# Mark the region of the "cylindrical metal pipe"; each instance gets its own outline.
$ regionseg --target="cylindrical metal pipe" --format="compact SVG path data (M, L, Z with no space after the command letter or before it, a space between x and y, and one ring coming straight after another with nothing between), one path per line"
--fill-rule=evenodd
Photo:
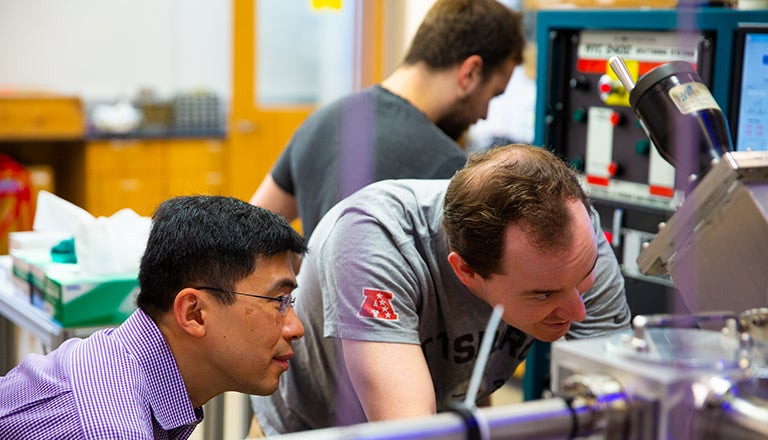
M564 399L557 397L549 399L531 401L504 406L482 408L478 410L478 422L487 424L491 439L520 440L543 440L570 439L573 432L591 432L595 430L595 413L600 409L583 407L574 413ZM466 440L467 430L463 420L457 413L445 412L429 417L378 422L342 427L323 429L283 435L279 439L292 440L307 440L356 439L360 440L417 439Z
M540 440L569 439L574 431L578 431L578 426L590 425L594 419L594 415L585 411L573 412L567 403L561 397L542 400L537 400L506 406L483 408L483 414L488 421L492 439L498 439L521 440L525 439Z

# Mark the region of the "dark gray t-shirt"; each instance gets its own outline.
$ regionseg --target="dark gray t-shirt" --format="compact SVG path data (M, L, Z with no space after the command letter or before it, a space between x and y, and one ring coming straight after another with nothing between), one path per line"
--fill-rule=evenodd
M372 182L388 179L436 179L449 178L466 163L466 153L421 112L405 100L377 85L343 98L313 113L297 131L271 171L272 177L279 187L296 197L304 236L309 237L322 216L340 200Z
M356 193L334 207L322 220L309 243L310 251L304 259L298 278L295 310L305 327L305 337L295 343L295 356L288 371L281 376L278 392L270 396L252 397L254 409L267 435L364 422L365 415L340 362L339 338L421 345L432 377L439 410L452 401L463 400L492 308L472 294L456 277L447 260L448 253L440 225L443 200L448 180L400 180L375 183ZM597 214L592 214L599 246L595 285L583 296L588 319L572 325L569 337L591 337L629 328L630 315L624 292L624 283L614 254L600 229ZM488 362L478 398L486 397L505 383L524 359L532 342L532 337L502 322ZM401 368L393 362L390 374L399 375Z

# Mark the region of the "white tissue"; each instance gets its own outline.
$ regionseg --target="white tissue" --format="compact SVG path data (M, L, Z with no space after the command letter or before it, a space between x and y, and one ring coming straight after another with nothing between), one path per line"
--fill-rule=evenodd
M75 249L80 270L85 273L100 274L137 273L141 257L145 249L151 225L151 218L140 216L132 210L128 209L121 210L109 217L95 217L85 210L46 191L39 191L36 212L33 227L35 231L62 232L74 237Z

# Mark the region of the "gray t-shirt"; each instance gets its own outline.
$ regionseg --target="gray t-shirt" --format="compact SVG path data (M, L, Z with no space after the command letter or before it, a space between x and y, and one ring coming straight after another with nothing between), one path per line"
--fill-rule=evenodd
M492 308L467 290L455 275L447 259L448 254L440 224L443 200L448 180L398 180L372 184L335 206L322 220L309 243L310 250L304 260L299 275L295 310L305 326L305 337L295 344L295 356L288 371L281 377L278 391L269 397L253 396L254 409L266 433L273 434L365 422L366 418L344 370L338 338L421 345L432 377L439 410L449 402L463 400ZM592 215L599 242L596 284L583 296L588 319L572 325L569 337L591 337L628 328L630 316L624 293L624 283L615 256L600 229L597 214ZM478 398L486 397L505 383L525 358L533 340L530 336L502 322L492 349ZM391 375L401 374L398 365L391 364Z
M296 197L298 214L301 219L304 236L309 237L324 214L340 200L372 182L388 179L438 179L449 178L466 163L466 153L420 111L404 99L377 85L345 97L314 112L298 129L271 171L273 179L280 188Z

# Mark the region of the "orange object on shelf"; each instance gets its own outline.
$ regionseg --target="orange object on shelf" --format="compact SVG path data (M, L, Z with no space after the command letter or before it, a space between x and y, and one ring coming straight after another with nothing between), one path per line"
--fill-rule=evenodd
M8 254L8 232L31 230L33 218L32 195L32 185L29 172L26 168L9 156L0 153L0 253Z

